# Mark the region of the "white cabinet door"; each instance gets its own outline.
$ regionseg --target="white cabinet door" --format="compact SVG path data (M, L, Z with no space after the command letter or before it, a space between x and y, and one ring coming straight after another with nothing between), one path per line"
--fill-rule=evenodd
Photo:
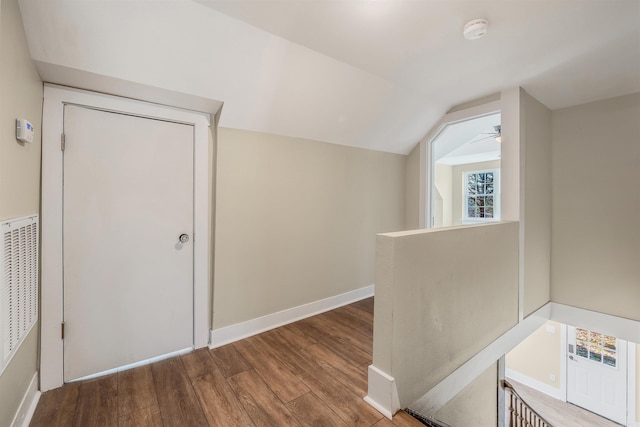
M63 157L63 203L64 317L65 327L64 350L64 380L68 381L193 346L193 196L194 128L188 125L68 105L64 109L64 129L66 145Z
M567 326L568 340L567 401L621 424L626 426L627 392L627 354L626 341L593 331Z

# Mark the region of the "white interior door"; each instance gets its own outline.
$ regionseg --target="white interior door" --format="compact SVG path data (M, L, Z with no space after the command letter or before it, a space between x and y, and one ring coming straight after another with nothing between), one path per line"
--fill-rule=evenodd
M64 336L64 380L68 381L193 346L193 167L194 131L193 126L67 105L64 112L64 128L65 138L63 192ZM181 244L179 237L184 234L190 240Z
M568 339L567 400L572 403L626 426L627 392L627 354L626 341L622 340L596 332L567 326Z

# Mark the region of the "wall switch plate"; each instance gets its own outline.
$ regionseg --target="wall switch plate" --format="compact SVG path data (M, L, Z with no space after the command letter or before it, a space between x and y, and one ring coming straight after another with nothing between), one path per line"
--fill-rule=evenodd
M555 382L556 380L556 376L554 374L550 374L549 376L549 380L552 382Z
M32 143L34 136L34 129L31 123L25 119L16 119L16 138L20 141L26 143Z
M546 331L549 333L555 333L555 327L552 325L547 325L546 327Z

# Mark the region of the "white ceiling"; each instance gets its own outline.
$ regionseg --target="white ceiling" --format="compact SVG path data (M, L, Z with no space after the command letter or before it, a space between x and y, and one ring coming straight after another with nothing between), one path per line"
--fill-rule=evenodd
M195 0L118 0L19 0L31 53L44 79L53 65L219 100L225 102L219 125L406 154L452 106L518 85L552 109L640 91L640 0L279 0ZM465 21L480 17L488 19L490 27L486 37L470 42L461 36Z
M501 144L495 140L495 126L501 125L501 114L493 114L447 125L433 140L433 158L436 163L451 165L457 165L496 160L501 159Z

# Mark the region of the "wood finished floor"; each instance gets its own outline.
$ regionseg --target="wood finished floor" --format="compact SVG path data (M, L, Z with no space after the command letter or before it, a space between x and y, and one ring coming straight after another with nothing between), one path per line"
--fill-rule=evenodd
M525 401L553 425L559 427L620 427L620 425L591 412L572 404L561 401L538 391L508 377L508 380Z
M43 393L30 426L68 426L163 426L167 427L188 426L278 426L341 426L412 427L422 426L419 422L402 412L389 421L362 400L367 392L367 368L372 359L373 297L214 350L200 349L189 354L92 380L67 384L61 388Z

